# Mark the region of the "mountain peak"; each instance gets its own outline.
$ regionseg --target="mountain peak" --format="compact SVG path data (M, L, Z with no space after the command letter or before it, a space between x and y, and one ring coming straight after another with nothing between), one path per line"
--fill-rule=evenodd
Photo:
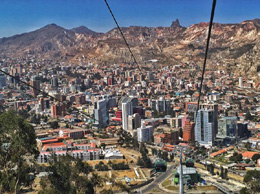
M72 29L70 30L72 31L79 34L88 34L92 35L98 33L94 31L93 31L88 28L84 26L80 26Z
M48 30L51 29L65 29L63 27L56 25L58 24L53 23L49 24L41 28L44 29Z
M176 28L181 27L181 26L178 19L176 19L176 20L172 22L171 26L172 28Z
M49 24L45 26L44 25L44 29L46 27L61 27L57 25L58 24L52 23L50 24Z

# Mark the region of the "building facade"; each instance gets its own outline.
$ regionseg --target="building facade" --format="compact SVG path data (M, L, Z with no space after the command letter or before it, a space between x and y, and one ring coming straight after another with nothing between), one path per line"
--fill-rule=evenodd
M139 142L144 142L152 140L153 134L153 126L149 126L151 125L147 126L142 126L139 128L137 128L137 138Z
M0 89L1 89L6 86L6 76L4 74L0 74Z
M107 101L106 99L102 99L95 102L94 103L94 109L95 123L100 127L106 127L108 125L109 121L109 112L108 108Z
M195 140L194 128L195 124L194 122L186 121L184 126L183 129L183 141L188 142L194 142Z
M195 141L196 141L201 145L208 146L212 146L214 143L214 110L210 110L200 109L198 112L196 119L195 132Z
M128 116L133 114L133 108L131 100L129 98L125 98L122 103L122 127L124 130L128 130Z
M236 138L237 134L237 117L225 117L218 120L218 131L217 138Z

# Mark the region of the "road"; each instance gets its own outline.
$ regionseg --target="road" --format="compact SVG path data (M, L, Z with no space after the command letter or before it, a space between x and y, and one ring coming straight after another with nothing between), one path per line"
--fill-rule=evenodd
M141 189L142 193L147 193L151 190L156 188L157 189L161 190L158 185L163 182L166 178L172 174L173 174L173 170L176 166L175 165L171 165L170 167L169 165L166 171L167 172L161 173L157 178L156 176L155 180L143 189ZM165 193L164 191L163 193Z

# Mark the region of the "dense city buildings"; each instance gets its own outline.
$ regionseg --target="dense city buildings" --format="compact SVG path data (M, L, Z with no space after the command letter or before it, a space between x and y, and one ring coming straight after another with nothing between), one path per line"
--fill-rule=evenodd
M0 60L1 68L4 72L11 72L12 78L0 73L0 104L3 110L13 109L26 118L35 128L39 155L37 159L39 164L45 164L49 162L53 154L58 158L69 156L80 159L92 165L95 171L103 170L105 171L114 170L116 163L124 162L130 164L128 170L135 174L140 172L136 168L143 165L148 158L155 161L152 165L158 164L156 168L168 162L177 163L169 158L178 158L181 148L185 156L204 166L213 164L221 171L221 166L233 173L240 173L243 177L246 169L257 169L258 161L256 155L260 152L259 117L260 109L258 93L254 90L256 83L249 79L230 74L223 70L214 70L215 66L205 72L205 78L202 90L200 106L197 107L200 71L200 66L193 62L189 62L177 65L165 65L148 71L140 72L127 64L121 63L103 64L95 61L79 64L49 60L32 59L26 58ZM197 181L199 176L195 168L186 166L184 170L186 175ZM140 145L145 145L148 151L147 155L140 157ZM23 85L21 81L29 82L33 88ZM145 179L135 176L136 181ZM104 167L110 160L111 162L108 168ZM147 160L145 164L150 164Z
M232 23L239 17L245 17L246 10L250 16L259 14L259 3L250 1L236 1L236 5L225 3L216 4L217 0L213 0L210 22L204 18L202 22L188 26L189 21L184 21L185 27L177 19L167 26L162 20L167 16L166 20L177 15L195 20L194 11L202 7L210 11L209 3L204 1L140 1L124 5L123 1L116 1L111 8L106 0L103 7L95 1L87 0L79 4L73 1L63 1L59 4L44 3L37 1L31 1L27 4L16 0L2 2L0 15L9 17L3 18L0 42L0 193L38 193L42 194L69 193L145 193L196 193L239 193L244 194L259 193L260 167L260 19L245 20L240 23ZM65 15L68 29L52 23L34 31L7 37L17 30L33 28L23 16L29 15L37 26L49 21L62 23ZM120 17L120 10L128 22L128 12L134 11L140 25L119 27L113 11L118 12ZM103 16L104 6L108 8L118 28L108 29L111 24ZM96 32L84 26L76 27L74 25L84 20L102 31ZM223 25L214 19L214 13L218 13L218 19L229 18ZM81 14L85 2L87 6L87 14ZM107 24L100 26L94 23L101 20ZM144 18L147 10L152 11L149 15L150 19ZM163 26L156 27L156 23L162 21ZM7 26L8 20L15 23ZM146 26L142 26L143 21L148 22ZM187 7L186 11L177 9ZM228 14L219 10L228 10ZM23 27L23 22L30 26ZM158 16L160 9L164 12Z

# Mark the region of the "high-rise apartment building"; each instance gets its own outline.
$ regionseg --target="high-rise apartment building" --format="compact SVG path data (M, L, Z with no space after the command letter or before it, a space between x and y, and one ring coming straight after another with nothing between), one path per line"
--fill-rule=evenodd
M130 115L128 117L128 130L131 130L139 128L141 125L141 117L138 113L134 113L136 114Z
M183 141L189 142L193 142L195 140L194 127L195 126L194 122L186 121L184 126L183 129Z
M223 144L227 145L228 144L235 143L236 139L237 141L238 136L237 121L237 117L233 116L235 117L228 117L220 118L218 121L218 132L216 137L220 140L221 140Z
M1 89L6 86L6 78L5 74L0 74L0 89Z
M213 135L215 134L214 123L218 121L214 120L214 110L199 109L196 119L195 132L195 141L197 141L201 145L208 146L212 146L214 143L215 136Z
M132 103L130 98L125 98L122 102L122 127L124 130L128 130L128 116L133 114L133 108Z
M152 140L153 134L153 126L142 126L139 128L137 128L137 138L139 142L144 142Z
M53 118L56 118L65 116L66 112L66 106L65 104L55 103L57 104L53 104L51 108L51 113Z
M33 96L35 97L40 93L39 89L40 91L40 81L37 76L34 76L31 78L30 85L34 87L32 88Z
M106 99L102 99L100 100L99 100L95 102L94 103L94 109L95 123L100 127L106 127L108 125L109 121L109 111L107 101Z
M159 112L167 112L165 113L169 112L170 108L171 102L170 100L165 100L165 98L164 97L160 97L158 100L150 99L148 103L150 107L154 110L157 110Z
M237 117L225 117L218 120L218 132L217 137L220 138L227 138L227 137L231 138L235 138L237 135Z
M59 85L57 76L53 76L51 80L51 84L52 88L58 88Z

